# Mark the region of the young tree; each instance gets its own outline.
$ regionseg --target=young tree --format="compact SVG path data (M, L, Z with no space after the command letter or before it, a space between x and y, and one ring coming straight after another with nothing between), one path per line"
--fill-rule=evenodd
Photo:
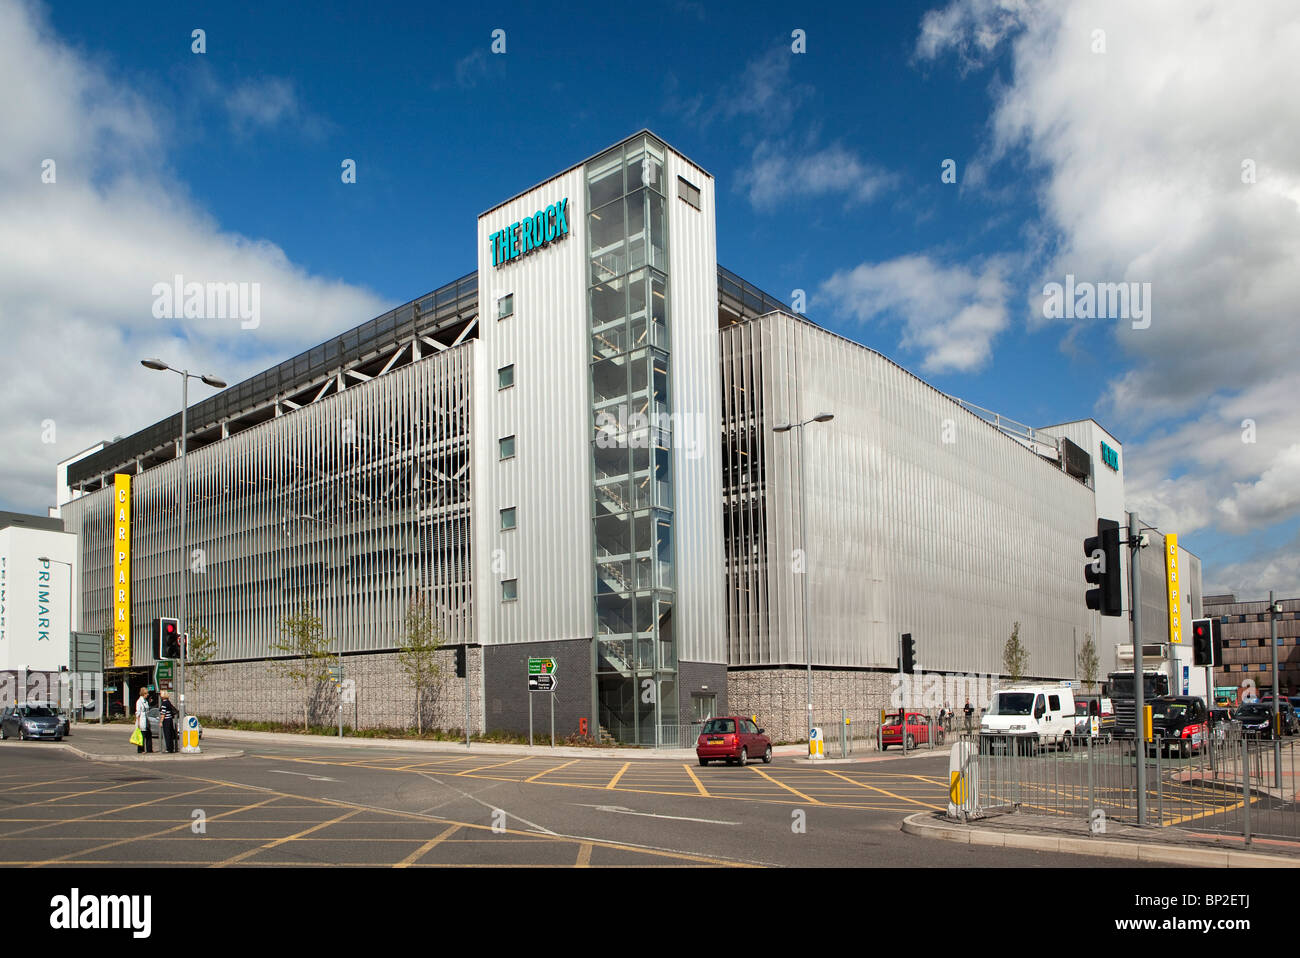
M207 672L208 664L215 654L217 643L206 626L198 626L190 630L186 651L186 659L185 663L187 690L193 697L197 699ZM191 708L190 711L197 712L197 708Z
M1004 647L1003 656L1004 671L1009 675L1012 681L1019 681L1028 669L1030 653L1021 642L1019 636L1020 624L1017 620L1013 625L1011 634Z
M308 730L311 705L319 684L329 679L329 667L334 658L332 651L333 640L326 637L320 618L312 614L305 600L297 614L283 617L280 621L281 638L271 645L271 651L292 657L273 662L273 667L278 674L301 686L303 698L304 731Z
M1085 633L1085 641L1078 655L1078 665L1080 676L1089 692L1092 692L1097 682L1100 662L1096 652L1095 641L1090 633Z
M414 688L417 723L417 733L422 735L425 706L437 694L437 681L440 671L435 656L442 643L443 635L434 610L423 596L416 596L411 599L406 616L405 628L407 644L399 650L398 659L400 667Z

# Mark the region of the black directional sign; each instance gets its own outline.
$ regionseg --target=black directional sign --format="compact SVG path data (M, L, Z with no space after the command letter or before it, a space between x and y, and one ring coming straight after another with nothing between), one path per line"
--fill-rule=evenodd
M544 674L546 675L528 675L528 686L530 692L552 692L557 684L555 675Z

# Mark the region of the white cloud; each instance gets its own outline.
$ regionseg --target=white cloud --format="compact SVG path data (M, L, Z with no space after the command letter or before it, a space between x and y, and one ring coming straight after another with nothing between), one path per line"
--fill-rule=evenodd
M1120 432L1153 431L1154 437L1126 445L1130 504L1185 528L1215 526L1238 534L1300 515L1300 468L1294 444L1300 431L1292 384L1300 331L1295 308L1300 292L1300 123L1294 122L1294 65L1300 61L1300 26L1291 0L1194 0L1031 2L957 0L924 18L915 52L923 61L955 50L965 66L984 60L1001 44L1010 44L1010 76L996 77L990 147L978 161L993 164L1016 153L1043 175L1032 182L1054 243L1039 284L1072 275L1093 282L1150 282L1153 298L1150 329L1113 321L1113 336L1132 366L1116 368L1100 413ZM1259 420L1257 443L1242 444L1242 418ZM1243 182L1243 164L1253 165L1255 182ZM1030 309L1031 321L1043 322L1041 312ZM1106 52L1095 52L1100 31Z
M1233 593L1239 601L1266 600L1268 591L1272 590L1281 598L1291 598L1300 595L1300 538L1280 548L1269 550L1259 555L1239 562L1203 567L1203 595Z
M737 189L747 192L752 206L761 209L775 208L782 200L797 196L817 197L840 194L850 203L866 202L897 181L896 176L864 160L837 144L820 149L802 152L791 144L764 140L755 148L748 166L737 173Z
M276 244L225 230L187 198L187 189L166 177L167 158L158 129L171 126L128 88L54 38L30 7L0 3L0 85L21 94L0 99L0 129L5 130L6 148L0 151L0 332L5 345L0 363L0 448L0 494L8 508L39 512L53 500L54 464L98 440L133 431L174 412L179 401L173 382L139 367L140 358L154 355L234 382L381 311L387 305L371 292L311 274L293 264ZM257 329L241 329L238 319L154 319L152 287L180 273L189 281L261 284L261 322ZM42 183L42 160L55 160L56 183ZM43 422L54 421L57 442L42 442Z
M974 370L990 358L992 340L1007 324L1007 264L997 257L986 262L978 272L959 266L941 266L925 255L910 255L879 263L865 263L847 271L838 271L822 284L820 291L836 312L852 316L865 323L880 318L902 320L903 328L902 347L923 352L922 369L931 373Z
M284 120L299 117L301 110L292 81L278 77L265 77L240 83L227 93L224 101L234 127L237 131L245 132L258 128L274 127Z

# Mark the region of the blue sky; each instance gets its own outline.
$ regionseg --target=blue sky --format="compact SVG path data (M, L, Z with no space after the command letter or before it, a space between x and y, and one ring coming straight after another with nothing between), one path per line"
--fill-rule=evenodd
M806 289L811 319L884 353L947 392L1036 426L1093 415L1124 442L1131 503L1206 559L1206 589L1299 591L1300 419L1286 404L1287 372L1266 344L1296 345L1295 327L1278 318L1278 304L1296 303L1295 258L1300 186L1285 100L1257 92L1299 54L1282 4L1261 3L1247 15L1207 1L1193 19L1175 3L977 1L885 6L664 3L653 7L321 4L39 5L0 0L11 55L0 77L33 91L27 106L0 106L0 126L16 133L9 165L0 160L0 195L29 205L46 256L0 271L0 325L27 331L37 315L66 338L106 329L109 342L86 377L115 376L113 354L165 353L236 380L473 269L477 213L645 126L716 176L719 262L783 300ZM0 477L2 507L41 512L52 496L53 463L96 439L134 430L166 414L175 400L132 372L122 386L139 397L126 415L57 404L57 389L11 396L18 456ZM281 291L281 307L257 336L136 322L141 307L123 276L162 277L215 262L239 263ZM1150 331L1120 320L1046 321L1042 286L1069 274L1100 282L1151 282L1156 306ZM26 369L55 369L36 338L17 337L10 358ZM66 282L105 289L98 304L39 277L42 262L60 264ZM48 156L61 159L58 204L28 174ZM58 421L60 441L37 445L35 421ZM1237 167L1248 156L1261 174L1246 186ZM357 183L340 182L343 159L357 161ZM192 53L192 30L205 30L206 53ZM956 183L940 182L945 159L956 161ZM505 54L490 51L495 29L505 30ZM805 31L807 52L792 52L793 30ZM1255 442L1243 443L1245 419L1257 422Z

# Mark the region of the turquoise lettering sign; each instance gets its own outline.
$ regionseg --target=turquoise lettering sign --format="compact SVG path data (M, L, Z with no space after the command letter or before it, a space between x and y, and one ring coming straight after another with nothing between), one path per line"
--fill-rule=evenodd
M1117 451L1104 442L1101 442L1101 457L1103 462L1114 471L1118 471L1119 465L1119 459Z
M565 237L569 234L567 215L567 197L489 236L492 253L492 265L498 267Z

